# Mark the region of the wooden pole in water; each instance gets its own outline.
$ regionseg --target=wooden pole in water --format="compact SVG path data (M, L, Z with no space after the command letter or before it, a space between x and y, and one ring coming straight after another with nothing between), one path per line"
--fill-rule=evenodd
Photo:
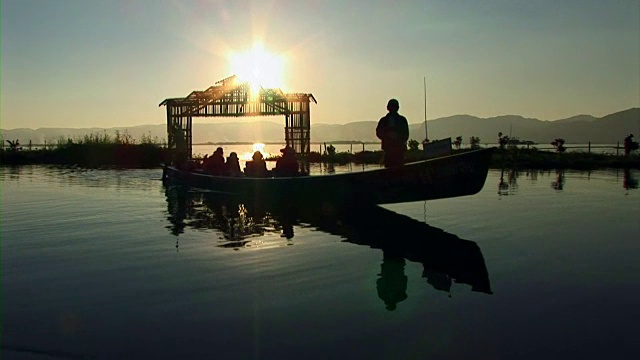
M428 139L427 120L427 112L426 85L426 77L425 75L423 79L424 91L424 114L425 134L425 141L429 140Z

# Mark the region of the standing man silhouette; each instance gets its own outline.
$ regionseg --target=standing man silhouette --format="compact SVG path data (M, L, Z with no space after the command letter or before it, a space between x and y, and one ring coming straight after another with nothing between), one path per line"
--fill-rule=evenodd
M382 149L384 152L384 163L385 167L392 167L404 165L404 156L406 149L406 144L409 137L409 131L407 119L398 113L399 107L399 102L395 99L388 100L387 108L388 112L386 116L382 117L379 121L376 130L376 135L382 142Z

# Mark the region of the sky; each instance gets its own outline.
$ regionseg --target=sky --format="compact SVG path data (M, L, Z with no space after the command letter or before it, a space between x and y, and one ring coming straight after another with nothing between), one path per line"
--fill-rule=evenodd
M100 127L105 128L165 123L165 109L157 105L166 98L187 96L192 90L203 90L231 74L230 54L247 51L260 41L266 50L284 59L281 88L286 92L312 93L319 103L311 108L311 123L342 124L355 121L376 121L386 113L386 103L391 97L400 100L400 111L412 123L420 123L426 119L462 114L486 117L512 114L544 120L555 120L582 114L601 116L640 105L640 0L498 0L350 1L133 0L1 0L0 99L0 127L4 129L60 127L71 128ZM225 121L220 118L205 118L205 122Z

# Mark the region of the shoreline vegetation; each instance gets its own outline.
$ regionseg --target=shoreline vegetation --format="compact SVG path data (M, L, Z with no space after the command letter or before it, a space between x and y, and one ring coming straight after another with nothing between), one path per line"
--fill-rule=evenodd
M16 141L7 141L10 147L0 149L0 166L11 166L36 164L72 166L95 168L158 168L171 157L164 141L146 136L137 141L126 133L113 136L105 133L92 134L76 140L60 138L56 144L50 144L47 148L31 150L25 149ZM510 146L494 151L490 167L494 169L565 169L588 170L608 168L640 169L640 155L637 150L628 155L603 154L584 151L564 152L541 150L534 147L528 148ZM359 164L381 164L383 156L382 150L372 151L336 152L333 146L329 145L324 153L312 151L308 159L309 163L331 163L341 165L350 163ZM422 150L410 142L410 146L406 154L406 162L422 160L426 158ZM468 151L470 149L459 149L453 148L452 153ZM275 161L278 157L269 157L266 161ZM332 142L337 145L343 142ZM229 144L243 144L230 142Z
M110 167L115 168L150 168L159 167L162 162L169 158L166 144L157 138L152 138L144 135L139 141L135 139L126 132L122 133L116 132L115 137L106 133L87 134L81 139L62 138L58 139L56 144L49 144L45 147L32 150L24 149L24 145L20 145L18 141L7 141L9 148L1 148L0 153L0 166L28 165L35 164L73 166L92 168Z

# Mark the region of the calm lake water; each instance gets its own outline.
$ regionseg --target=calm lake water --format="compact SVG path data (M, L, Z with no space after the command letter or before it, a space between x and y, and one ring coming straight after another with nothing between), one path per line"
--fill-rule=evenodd
M252 154L254 150L251 145L219 145L211 144L209 145L193 145L193 152L194 156L198 156L211 155L218 146L222 147L226 156L232 151L237 153L241 159L250 160ZM324 153L325 147L331 145L335 147L337 153L343 153L349 152L354 153L364 151L380 151L380 143L356 144L333 144L329 143L323 144L313 143L309 146L311 151L320 153ZM566 144L567 152L589 152L598 154L619 155L623 154L624 150L617 144ZM266 144L262 150L265 157L281 155L280 150L286 144ZM549 144L536 144L529 147L525 145L518 146L522 148L535 148L545 151L555 151L555 148ZM498 144L482 144L483 147L498 147ZM463 144L462 148L469 148L469 144Z
M15 168L0 167L1 203L2 359L90 358L101 359L147 358L256 359L304 358L309 359L449 359L634 358L637 351L640 292L640 171L607 170L587 172L490 172L483 191L470 197L391 205L336 215L335 209L311 209L295 213L226 202L210 193L163 187L160 170L88 170L35 166ZM354 170L340 167L335 172Z

